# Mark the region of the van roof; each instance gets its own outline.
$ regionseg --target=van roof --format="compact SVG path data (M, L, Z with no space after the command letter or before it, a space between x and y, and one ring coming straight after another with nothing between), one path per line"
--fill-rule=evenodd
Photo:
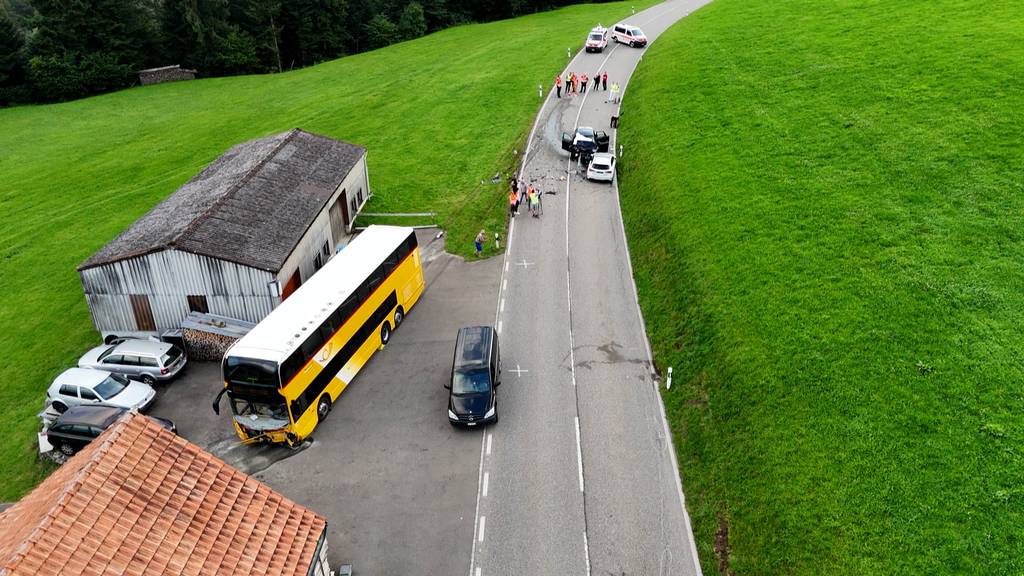
M461 328L458 335L456 344L455 361L456 367L477 366L483 366L488 363L493 329L489 326L475 326Z

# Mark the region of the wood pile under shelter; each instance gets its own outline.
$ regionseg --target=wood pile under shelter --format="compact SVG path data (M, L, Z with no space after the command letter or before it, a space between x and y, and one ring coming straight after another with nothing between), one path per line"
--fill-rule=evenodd
M210 361L220 361L230 346L253 328L256 324L222 316L192 312L187 316L181 325L182 339L190 359Z

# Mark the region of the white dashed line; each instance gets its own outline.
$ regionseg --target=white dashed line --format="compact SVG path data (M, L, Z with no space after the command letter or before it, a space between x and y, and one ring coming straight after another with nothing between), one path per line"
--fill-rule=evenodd
M483 488L482 493L483 497L488 497L489 477L489 472L484 472Z
M497 325L497 329L496 329L498 334L501 334L502 330L502 321L500 320L499 319Z
M492 441L493 435L488 433L487 437L486 446L486 455L489 456L491 455L492 447Z
M481 576L481 569L480 567L476 567L475 572L475 576Z
M502 292L504 293L507 289L507 278L502 280Z
M503 312L505 307L505 303L506 301L504 297L502 297L500 303L499 310L499 314Z
M480 518L479 525L478 542L483 542L485 537L486 516L481 516Z
M583 532L583 538L585 554L586 566L586 575L590 576L591 572L590 560L589 555L589 550L588 537L585 529Z
M580 492L584 492L584 482L582 461L582 457L580 435L579 417L577 416L575 419L576 445L577 449L578 471L579 483Z

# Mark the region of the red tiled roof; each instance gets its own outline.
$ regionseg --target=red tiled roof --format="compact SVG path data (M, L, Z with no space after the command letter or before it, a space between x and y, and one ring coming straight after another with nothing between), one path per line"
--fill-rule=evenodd
M0 514L0 575L56 574L69 575L207 575L212 574L305 575L313 562L319 540L326 527L325 519L172 433L145 416L128 414L64 465L19 502Z

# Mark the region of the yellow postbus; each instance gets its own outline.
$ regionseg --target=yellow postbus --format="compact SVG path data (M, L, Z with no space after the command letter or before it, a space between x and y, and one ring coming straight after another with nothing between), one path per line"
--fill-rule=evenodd
M388 342L392 332L421 295L425 285L417 239L412 228L388 226L370 226L227 351L222 362L224 388L214 401L214 411L219 414L219 403L224 394L228 394L235 429L244 443L267 441L295 445L311 434L319 422L325 418L341 393L375 352Z

